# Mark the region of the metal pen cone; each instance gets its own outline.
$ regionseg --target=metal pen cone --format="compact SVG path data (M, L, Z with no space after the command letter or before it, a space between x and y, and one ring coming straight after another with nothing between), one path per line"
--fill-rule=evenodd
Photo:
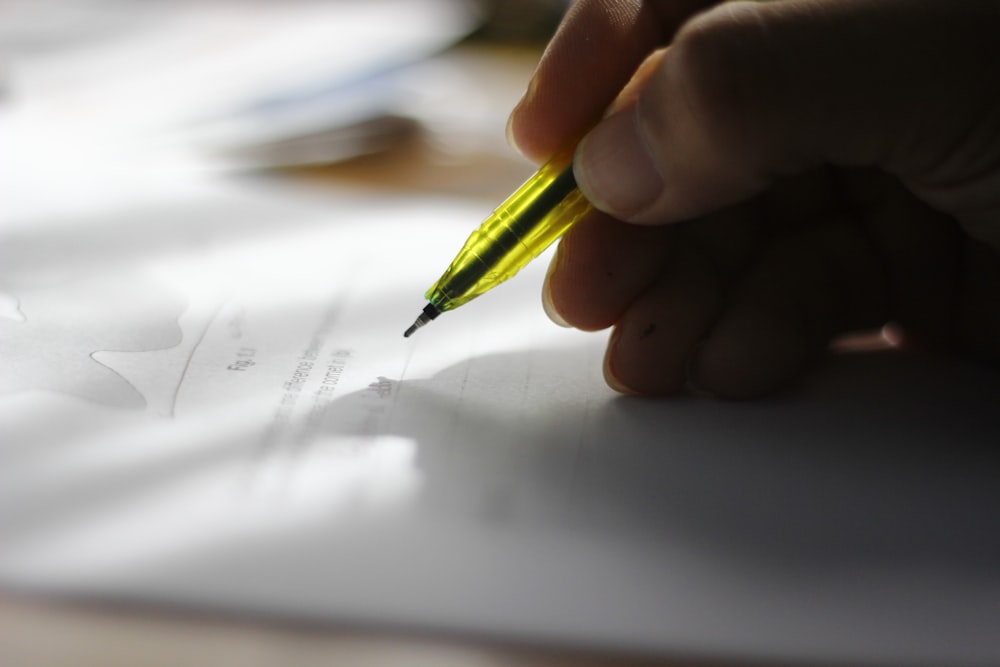
M404 337L407 338L420 328L424 326L437 317L442 312L432 304L428 304L414 322L404 333Z

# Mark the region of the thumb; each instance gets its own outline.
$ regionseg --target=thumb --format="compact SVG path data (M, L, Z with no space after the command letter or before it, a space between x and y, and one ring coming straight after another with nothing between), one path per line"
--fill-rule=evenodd
M597 207L622 219L647 225L688 219L753 196L781 177L820 165L877 166L899 177L919 197L945 212L998 219L996 163L1000 157L1000 94L995 80L1000 63L999 14L995 3L972 1L950 3L928 0L781 0L767 3L743 2L721 4L684 25L669 48L656 55L628 95L635 101L605 118L583 140L576 151L575 172L583 193Z

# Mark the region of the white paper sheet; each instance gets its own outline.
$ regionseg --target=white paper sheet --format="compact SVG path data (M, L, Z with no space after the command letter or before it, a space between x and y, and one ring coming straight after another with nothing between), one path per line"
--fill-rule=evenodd
M292 191L255 182L177 187L167 208L161 200L67 225L21 225L0 239L0 578L2 587L334 622L634 650L795 659L985 665L1000 661L1000 567L997 374L938 359L879 355L843 357L791 395L751 404L691 399L652 401L616 397L600 380L603 336L563 330L546 322L537 301L544 261L485 297L434 322L407 341L400 335L422 306L420 295L484 212L480 203Z

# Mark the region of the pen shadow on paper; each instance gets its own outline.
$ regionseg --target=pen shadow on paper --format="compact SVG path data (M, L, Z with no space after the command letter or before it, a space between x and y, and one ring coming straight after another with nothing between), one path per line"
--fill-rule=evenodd
M1000 394L1000 374L949 360L913 358L898 352L844 354L832 358L822 371L790 394L756 402L735 403L693 398L656 400L598 394L585 410L578 400L552 400L568 388L557 370L580 362L574 351L544 351L479 357L448 368L429 380L407 380L392 387L396 407L386 433L417 442L417 466L424 480L421 502L436 514L457 513L495 527L571 530L610 539L623 532L782 567L850 567L852 559L902 564L944 561L959 566L995 569L1000 551L1000 418L994 398ZM325 426L332 433L365 410L366 391L344 397L332 404ZM528 379L538 363L547 369L546 378ZM465 488L465 479L475 480L476 489Z

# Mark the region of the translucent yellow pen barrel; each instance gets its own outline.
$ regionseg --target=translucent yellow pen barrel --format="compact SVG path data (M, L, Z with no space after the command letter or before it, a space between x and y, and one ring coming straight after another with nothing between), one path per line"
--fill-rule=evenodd
M590 208L577 188L572 171L572 152L566 152L547 163L495 210L469 238L455 259L442 276L426 293L426 299L440 311L446 311L464 304L511 277L554 242Z

